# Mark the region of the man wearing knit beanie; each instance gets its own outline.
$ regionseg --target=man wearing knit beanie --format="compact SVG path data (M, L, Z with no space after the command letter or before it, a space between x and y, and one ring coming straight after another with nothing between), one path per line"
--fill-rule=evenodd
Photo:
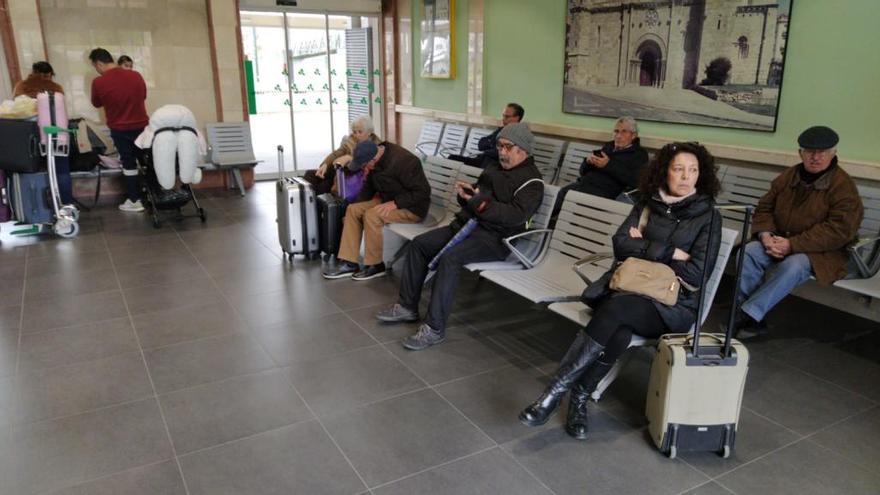
M450 225L432 230L413 239L408 248L402 273L398 302L377 313L376 318L387 323L420 321L419 306L424 282L430 271L435 270L434 283L424 320L417 332L402 341L403 348L418 351L446 341L446 326L451 312L459 273L464 264L503 260L509 253L503 242L504 238L523 232L530 218L537 210L542 202L544 185L540 173L531 156L534 138L527 126L521 122L506 125L499 133L496 144L499 155L498 162L491 161L474 184L459 181L454 185L458 202L461 208Z

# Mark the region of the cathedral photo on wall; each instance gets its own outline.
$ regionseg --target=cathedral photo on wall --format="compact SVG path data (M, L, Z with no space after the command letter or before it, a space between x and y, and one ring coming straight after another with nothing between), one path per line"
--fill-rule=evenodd
M792 0L569 0L567 6L563 112L614 117L630 114L637 119L769 131L774 131L783 76L784 60Z

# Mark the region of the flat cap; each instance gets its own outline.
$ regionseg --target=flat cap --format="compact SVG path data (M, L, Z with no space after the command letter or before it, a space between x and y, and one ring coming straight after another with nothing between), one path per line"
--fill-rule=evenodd
M798 143L801 148L810 149L829 149L835 147L839 140L838 134L830 128L825 126L813 126L802 132L798 138Z

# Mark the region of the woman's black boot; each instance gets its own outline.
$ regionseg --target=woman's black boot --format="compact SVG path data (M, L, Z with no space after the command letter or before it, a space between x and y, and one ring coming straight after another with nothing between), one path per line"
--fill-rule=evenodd
M522 423L529 426L539 426L545 424L557 408L562 398L589 365L596 361L604 347L585 334L581 337L580 334L567 353L546 389L536 401L527 407L519 414L519 418ZM576 346L581 348L578 353L576 350Z
M573 387L570 394L568 413L565 429L568 434L573 437L582 440L587 438L588 429L588 416L587 405L591 395L602 379L611 369L614 365L597 360L582 376Z

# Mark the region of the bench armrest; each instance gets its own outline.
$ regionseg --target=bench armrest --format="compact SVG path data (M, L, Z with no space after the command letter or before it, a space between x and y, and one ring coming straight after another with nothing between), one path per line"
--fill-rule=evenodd
M613 253L609 252L604 253L598 253L586 256L572 265L572 268L575 272L589 287L593 282L580 270L584 265L591 264L606 259L613 258Z
M542 260L546 254L547 248L550 244L546 242L546 236L554 231L551 229L536 229L532 230L528 230L503 239L503 243L509 248L512 254L527 268L532 268ZM534 259L530 259L513 245L513 240L533 234L542 234L544 237L542 248Z

